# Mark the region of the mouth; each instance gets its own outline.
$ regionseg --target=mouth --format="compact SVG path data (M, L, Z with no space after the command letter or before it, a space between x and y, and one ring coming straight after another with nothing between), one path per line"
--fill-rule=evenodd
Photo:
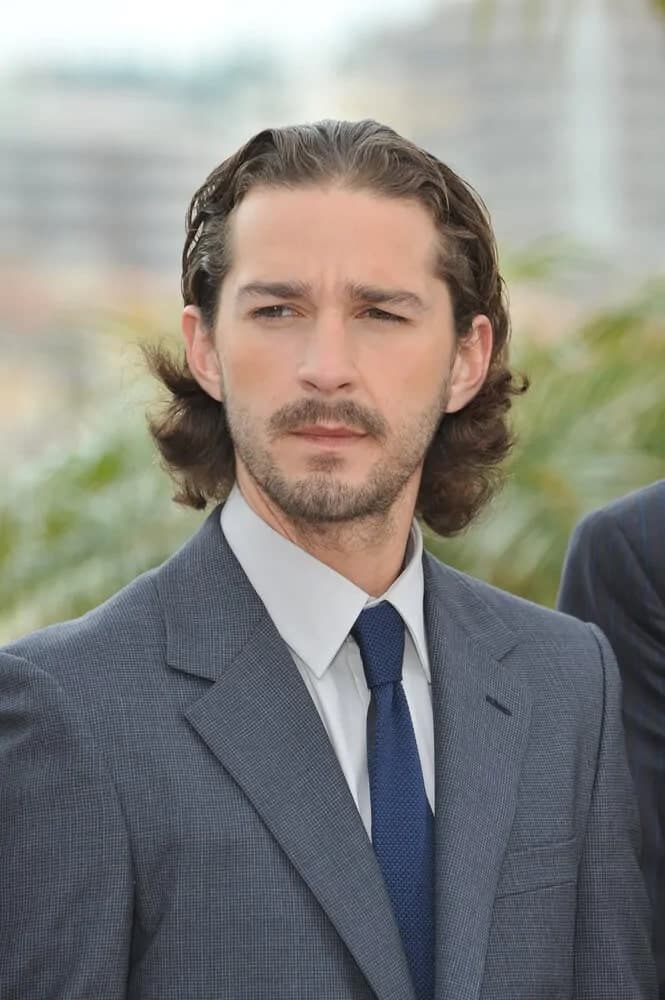
M294 436L313 443L324 445L337 445L354 443L367 437L366 433L357 430L343 425L334 426L318 424L300 428L292 433Z

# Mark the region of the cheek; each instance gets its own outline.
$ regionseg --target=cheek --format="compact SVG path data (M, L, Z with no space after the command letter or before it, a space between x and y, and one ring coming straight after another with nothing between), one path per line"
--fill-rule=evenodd
M257 412L272 412L287 389L288 383L287 363L277 344L267 344L254 338L232 339L223 345L220 354L223 380L226 393L232 398L237 406Z
M381 397L391 409L397 406L408 412L420 410L440 394L441 388L450 374L452 363L451 351L442 343L404 343L397 351L385 351L376 360L374 367L377 388Z

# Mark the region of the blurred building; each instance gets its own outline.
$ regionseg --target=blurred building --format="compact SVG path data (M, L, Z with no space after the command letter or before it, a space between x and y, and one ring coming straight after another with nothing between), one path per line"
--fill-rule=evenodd
M190 197L208 173L253 128L283 117L286 94L275 67L249 59L233 64L205 68L189 75L142 71L131 67L85 65L23 69L5 84L0 102L0 258L15 265L25 260L38 268L84 267L91 270L140 269L176 275L184 228L184 213Z
M364 39L350 59L344 76L349 100L365 113L372 107L460 171L480 191L489 206L502 244L515 248L547 236L569 237L637 276L665 270L665 113L665 19L645 0L450 0L440 3L428 19L415 26Z
M665 268L665 113L665 23L644 0L441 0L424 21L366 33L334 75L321 72L304 81L259 56L206 65L187 75L147 72L135 67L89 66L24 69L4 84L0 101L0 262L45 267L140 270L176 279L185 210L192 191L229 150L265 123L331 115L371 115L391 122L440 155L474 184L488 203L502 244L518 248L548 235L571 237L638 275Z
M34 458L59 441L73 448L109 393L123 393L141 369L132 345L150 335L174 333L177 328L180 261L187 204L210 170L253 130L285 117L289 88L270 61L243 56L232 62L227 58L186 74L111 63L22 67L0 85L0 383L0 448L4 457Z

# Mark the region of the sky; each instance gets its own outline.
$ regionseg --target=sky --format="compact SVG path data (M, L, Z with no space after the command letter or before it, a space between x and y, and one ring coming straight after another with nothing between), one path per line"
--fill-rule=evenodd
M411 19L433 6L436 0L192 0L102 0L92 4L86 0L11 0L3 14L0 35L0 60L5 67L26 61L38 61L45 57L88 59L98 57L135 57L147 63L171 63L190 64L210 53L227 52L256 45L274 47L277 54L287 55L314 47L328 49L359 28Z

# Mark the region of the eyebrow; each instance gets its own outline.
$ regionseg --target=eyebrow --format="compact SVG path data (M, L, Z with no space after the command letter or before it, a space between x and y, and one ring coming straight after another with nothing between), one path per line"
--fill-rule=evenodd
M256 297L267 296L285 299L306 297L310 290L309 286L303 282L293 281L283 282L252 282L245 285L240 288L237 294L237 299L248 297Z
M363 302L375 305L385 304L409 306L419 311L425 311L427 307L420 297L412 291L395 288L385 288L355 283L347 283L345 287L346 294L355 302ZM237 298L268 296L281 299L304 298L311 295L311 287L306 283L298 281L277 282L251 282L241 287L238 292Z
M352 300L366 302L374 305L385 304L410 306L420 311L426 310L425 304L419 296L413 292L406 290L394 288L385 288L352 283L346 285L346 292Z

